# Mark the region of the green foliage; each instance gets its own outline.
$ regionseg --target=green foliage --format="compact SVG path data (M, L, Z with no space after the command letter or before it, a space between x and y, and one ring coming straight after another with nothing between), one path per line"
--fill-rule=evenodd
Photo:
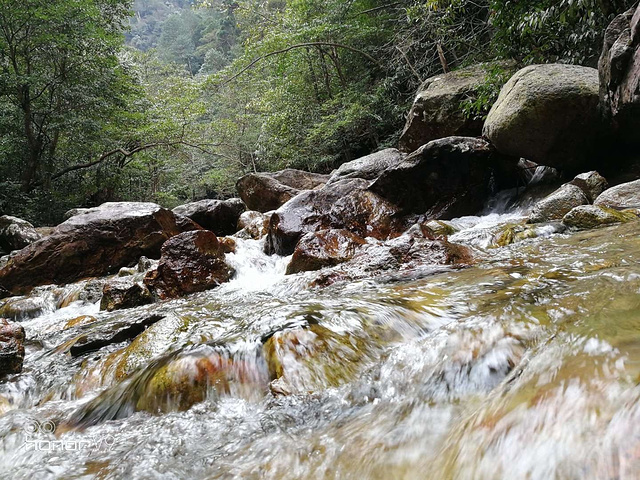
M491 108L496 101L502 87L509 79L513 72L498 63L490 67L483 82L477 90L476 95L462 101L461 108L467 118L485 120Z

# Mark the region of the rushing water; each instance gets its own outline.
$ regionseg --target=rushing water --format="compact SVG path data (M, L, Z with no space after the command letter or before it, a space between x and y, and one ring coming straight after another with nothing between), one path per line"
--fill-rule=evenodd
M38 304L34 318L22 320L28 339L24 372L0 384L0 478L24 479L157 478L168 479L279 478L338 478L619 479L640 477L640 309L640 222L569 235L540 231L541 237L494 249L487 241L499 225L519 220L521 211L455 220L461 231L451 239L474 246L478 264L467 269L448 270L410 282L380 280L338 284L322 289L307 286L315 274L284 275L287 259L264 256L257 241L239 241L238 253L228 257L238 272L236 279L218 289L169 302L111 313L99 312L96 304L76 293L87 285L39 289L30 299ZM67 347L90 329L153 314L164 316L135 339L74 358ZM173 378L188 395L180 395L166 378Z

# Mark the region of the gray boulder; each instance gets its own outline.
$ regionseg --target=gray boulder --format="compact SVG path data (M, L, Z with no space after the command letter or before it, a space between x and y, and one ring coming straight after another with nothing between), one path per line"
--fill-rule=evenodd
M420 86L399 141L399 147L401 151L410 153L430 141L451 136L481 136L483 121L477 118L470 118L465 115L461 107L463 101L476 98L480 87L484 84L488 70L491 64L480 64L429 78ZM511 68L511 65L504 64L505 67Z
M36 230L31 223L16 217L4 215L0 217L0 249L9 252L19 250L40 239L41 235Z
M565 215L562 221L567 227L579 229L592 229L601 226L619 223L625 223L633 220L637 220L638 216L634 211L618 211L610 208L593 205L582 205L575 208Z
M526 158L539 164L571 171L579 170L588 157L600 132L600 123L598 110L599 96L598 70L591 68L573 65L550 64L529 66L517 72L503 87L485 122L483 133L501 153Z
M236 232L238 220L241 214L246 208L241 199L237 198L233 198L228 200L221 200L207 199L179 206L173 209L174 214L185 216L206 229L213 231L216 235L221 236L230 235Z
M572 184L565 184L557 190L543 199L535 205L528 219L528 223L536 223L547 222L561 219L574 208L581 205L586 205L590 203L589 200L581 188Z
M594 202L596 198L608 188L608 181L596 171L592 171L577 175L570 183L581 188L587 197L590 203Z
M604 191L595 201L594 204L598 206L607 207L619 210L631 208L640 208L640 180L630 182L621 184Z
M330 184L348 178L359 178L367 180L373 180L379 177L385 169L398 165L406 157L396 149L389 148L343 164L336 170L332 173L328 183Z

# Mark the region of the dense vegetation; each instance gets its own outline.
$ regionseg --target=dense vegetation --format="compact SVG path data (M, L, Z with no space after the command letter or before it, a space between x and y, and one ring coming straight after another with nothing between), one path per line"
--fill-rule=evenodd
M635 3L630 0L252 0L167 1L155 0L6 0L0 6L0 211L44 223L57 223L66 209L113 200L152 200L170 206L195 198L232 196L235 179L246 171L294 167L325 171L351 159L395 143L417 86L430 75L476 62L510 57L521 64L544 62L596 64L604 29L613 16ZM495 71L487 80L486 103L495 95ZM482 112L483 104L467 106Z

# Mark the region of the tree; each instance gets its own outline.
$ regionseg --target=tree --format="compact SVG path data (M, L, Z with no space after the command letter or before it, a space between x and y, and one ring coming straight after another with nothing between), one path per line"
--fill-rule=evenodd
M122 31L129 14L130 0L68 0L57 2L46 0L5 0L0 5L0 105L12 120L9 125L3 124L1 162L13 171L18 170L23 191L28 191L38 184L48 184L56 171L71 160L91 155L104 136L111 134L128 121L121 122L127 96L133 92L134 86L126 71L119 62L117 56L123 42Z

